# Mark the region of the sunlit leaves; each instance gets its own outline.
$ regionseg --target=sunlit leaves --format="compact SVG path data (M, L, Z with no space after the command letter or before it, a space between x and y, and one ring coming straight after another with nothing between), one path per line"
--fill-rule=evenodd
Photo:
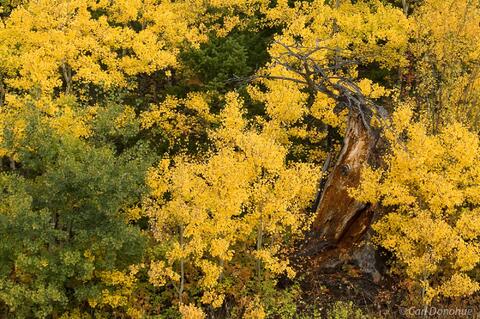
M362 182L360 188L352 193L360 200L380 204L388 209L389 213L373 226L378 233L377 241L380 245L393 252L399 263L398 270L417 282L425 302L431 302L433 298L446 297L459 297L471 295L480 289L477 279L469 276L469 271L476 268L480 262L479 238L480 233L475 221L479 218L479 191L478 182L480 178L480 153L478 137L459 124L448 125L437 135L428 134L424 123L411 121L412 111L407 107L401 107L393 117L394 129L386 134L392 146L390 154L386 156L386 168L374 170L367 168L362 172Z

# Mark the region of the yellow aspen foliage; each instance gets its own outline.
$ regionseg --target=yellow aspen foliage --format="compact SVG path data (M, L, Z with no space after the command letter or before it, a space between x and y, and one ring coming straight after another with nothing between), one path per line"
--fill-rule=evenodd
M247 122L244 118L243 102L236 93L227 93L225 109L220 114L221 126L209 134L214 143L214 148L205 158L199 159L184 155L179 155L162 161L159 166L152 168L146 178L151 191L144 204L146 214L150 217L153 234L165 251L165 259L153 263L150 270L150 281L157 286L174 281L180 300L187 289L184 285L185 278L195 281L195 286L203 291L202 302L217 307L222 305L225 294L234 293L222 285L222 279L228 277L235 278L233 271L240 272L257 264L257 276L268 274L272 276L283 274L293 276L294 272L283 255L288 245L284 242L285 236L301 237L309 221L305 212L314 194L317 175L312 165L286 162L287 150L266 133Z
M141 128L145 130L149 129L158 130L170 143L174 144L179 141L188 137L198 136L202 135L210 124L217 122L216 116L210 113L208 103L209 99L208 95L200 93L189 93L185 99L179 99L173 96L168 96L163 102L158 105L151 105L149 109L140 114Z
M243 319L264 319L266 318L266 314L264 309L262 305L260 304L259 299L260 298L256 298L250 302L249 303L243 316Z
M183 319L202 319L206 318L206 316L203 311L199 308L191 304L187 305L183 304L181 304L179 308L180 313Z
M70 96L62 96L55 100L32 101L29 97L21 97L7 100L5 107L0 110L0 143L3 145L0 148L0 154L10 156L14 159L19 160L16 154L25 142L25 138L28 138L28 123L34 119L40 124L53 129L57 133L62 136L66 136L74 138L87 138L92 135L91 128L91 122L95 115L95 107L79 108L74 98Z
M329 48L329 50L319 50L310 55L314 59L324 63L337 56L354 58L364 62L371 62L375 61L387 68L394 68L407 62L404 55L407 47L411 23L403 14L401 10L374 0L375 1L362 1L355 3L348 1L339 1L337 5L328 3L324 1L313 1L303 6L298 15L292 15L282 34L277 36L276 41L290 45L298 43L307 48L313 49L319 47ZM270 52L273 57L284 51L281 45L273 45Z
M71 135L77 137L87 137L91 134L88 123L91 117L87 114L83 116L79 114L74 112L71 108L67 106L54 118L50 122L51 127L58 131L60 134L64 134Z
M389 90L387 90L383 87L376 83L373 83L371 80L367 79L362 79L358 82L358 86L362 93L367 97L374 99L389 95Z
M141 72L148 72L175 64L175 55L167 50L162 42L157 40L154 34L148 30L142 30L138 33L127 27L111 27L105 16L95 19L91 15L92 10L104 9L94 1L69 1L43 0L29 3L13 11L0 32L0 37L4 45L0 55L7 71L5 82L13 88L28 92L34 89L48 95L65 83L67 93L71 88L72 84L78 80L108 87L112 85L126 85L124 75ZM128 50L134 53L126 57L116 53Z
M335 109L337 102L334 98L325 94L312 92L299 73L290 67L303 67L287 50L292 50L296 53L306 55L324 69L322 76L337 81L344 77L350 79L356 87L351 89L358 90L371 99L376 99L390 95L390 91L380 84L358 76L358 69L355 63L339 66L348 60L366 64L375 62L384 69L389 70L408 64L405 57L411 28L411 23L400 10L379 1L361 1L353 4L349 1L337 1L338 5L322 1L300 2L289 8L287 1L278 1L277 6L267 11L266 15L267 19L279 19L285 26L281 34L277 34L269 51L273 61L257 72L259 79L247 89L253 100L264 103L267 115L274 121L269 122L271 132L276 131L279 141L287 145L302 134L302 140L318 147L310 149L298 146L290 151L313 162L322 162L326 154L319 151L321 143L325 144L327 127L337 129L340 135L345 131L347 110L340 111ZM321 121L318 125L303 126L312 119ZM313 72L304 69L303 73ZM331 86L329 90L336 91Z
M74 309L74 310L67 312L63 314L58 318L62 319L91 319L91 316L88 314L84 313L79 309Z
M265 103L266 111L271 118L281 123L290 124L294 123L301 119L306 112L306 102L308 95L301 90L304 86L291 81L280 81L264 81L267 88L267 92L262 92L257 88L251 86L249 92L251 97L258 101ZM291 76L291 72L289 72L280 67L275 67L272 69L268 70L269 74L274 74L280 76ZM293 78L299 78L295 74Z
M398 262L396 269L415 281L424 301L428 303L435 299L446 297L463 297L468 296L480 290L479 278L473 275L471 271L478 268L480 261L480 229L476 222L480 217L480 189L477 184L480 177L480 142L478 136L459 124L446 125L437 135L429 134L425 124L411 119L413 112L405 105L393 115L392 125L385 135L391 146L389 154L385 158L386 166L378 169L364 168L360 187L351 193L361 201L379 204L387 208L388 213L374 225L377 235L376 239L377 243L393 253Z
M117 129L119 129L123 128L135 120L136 116L135 112L133 108L129 106L127 106L119 116L115 119L115 123L114 124Z
M137 307L139 306L134 294L138 280L136 276L138 272L144 265L131 265L128 271L124 272L116 270L110 271L102 271L97 274L98 279L104 284L106 288L102 290L101 295L98 299L91 299L88 301L91 307L96 309L109 308L115 309L118 308L124 308L131 318L143 318L143 312Z
M127 77L141 73L150 74L155 71L177 67L180 48L186 45L197 46L208 39L208 34L217 31L218 35L224 35L242 22L235 15L240 14L253 15L265 2L260 0L248 1L220 1L208 2L196 0L175 1L125 0L106 1L80 0L42 0L40 1L28 1L22 6L15 8L2 25L0 29L0 62L3 68L4 82L10 88L32 94L38 98L43 94L49 96L60 89L70 94L75 83L90 83L104 88L132 86ZM133 27L132 22L139 23L141 28ZM222 14L215 13L214 9L226 11Z
M416 94L420 97L417 101L419 107L430 121L433 130L453 119L475 129L479 127L480 113L478 108L480 96L480 63L480 27L478 20L480 13L480 5L476 1L461 0L457 1L451 0L429 0L423 2L415 12L413 19L415 25L412 44L410 49L414 57L414 77Z
M19 148L22 144L22 142L26 136L25 131L27 124L25 119L15 117L9 112L5 112L3 109L0 113L1 124L0 143L2 143L2 147L0 147L0 156L10 156L12 159L17 160L18 156L15 150ZM7 133L4 129L10 126L10 132ZM7 134L9 135L7 139Z
M334 128L340 128L343 133L346 126L346 121L345 121L348 110L344 110L339 114L335 114L334 110L336 103L335 99L332 98L323 93L320 92L315 95L315 100L312 105L311 110L312 116L320 120L324 123Z

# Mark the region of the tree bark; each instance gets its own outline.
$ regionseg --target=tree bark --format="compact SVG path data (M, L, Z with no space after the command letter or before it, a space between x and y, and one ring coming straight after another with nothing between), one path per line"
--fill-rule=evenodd
M360 182L360 176L362 167L367 164L373 152L377 138L371 130L365 127L359 114L351 114L348 119L348 123L343 146L341 151L324 187L319 204L316 211L316 217L313 224L313 230L321 241L335 246L342 245L350 245L359 240L369 226L372 216L371 209L369 205L359 202L350 196L349 189L357 187Z
M337 267L341 263L352 262L358 265L362 272L370 274L375 282L381 278L380 272L382 260L379 264L378 256L370 241L371 230L370 226L374 220L377 208L369 204L361 203L350 196L350 189L358 187L360 183L362 168L367 165L380 164L380 157L382 152L378 146L380 140L378 132L366 126L361 114L351 110L348 120L342 148L322 190L320 200L315 212L315 217L309 239L305 244L299 256L307 257L308 267L313 269Z

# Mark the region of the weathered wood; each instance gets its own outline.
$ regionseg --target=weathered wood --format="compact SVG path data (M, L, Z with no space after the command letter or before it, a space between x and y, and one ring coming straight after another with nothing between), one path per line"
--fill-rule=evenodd
M325 185L316 213L316 217L313 226L313 230L317 235L320 242L327 242L334 246L341 245L343 246L351 244L361 237L370 224L372 214L370 206L359 202L350 196L349 189L359 186L361 169L368 161L374 149L376 139L371 130L365 127L359 114L352 113L348 119L348 124L342 149Z

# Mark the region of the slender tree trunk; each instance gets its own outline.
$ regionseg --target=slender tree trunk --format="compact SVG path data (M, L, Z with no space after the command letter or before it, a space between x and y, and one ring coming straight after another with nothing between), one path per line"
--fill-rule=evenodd
M407 0L402 0L402 3L403 11L406 17L407 15L408 17L408 13L409 5Z
M72 71L71 67L64 62L62 64L62 70L65 82L66 87L65 92L67 95L71 93L72 81Z
M184 288L185 278L184 264L184 260L183 257L180 261L180 282L178 291L180 304L181 302L182 304L182 300ZM179 229L179 237L180 245L183 249L184 243L184 236L183 231L184 233L183 224Z
M261 250L263 246L263 221L261 217L260 219L257 231L257 239L256 246L257 252ZM261 275L261 268L262 264L260 259L257 259L256 266L257 277L257 281L258 289L260 289L261 284L262 280Z
M11 170L16 170L16 166L15 161L14 159L10 157L9 160L9 166Z
M0 78L0 106L1 108L4 104L6 92L5 86L3 82L3 80L4 79Z

